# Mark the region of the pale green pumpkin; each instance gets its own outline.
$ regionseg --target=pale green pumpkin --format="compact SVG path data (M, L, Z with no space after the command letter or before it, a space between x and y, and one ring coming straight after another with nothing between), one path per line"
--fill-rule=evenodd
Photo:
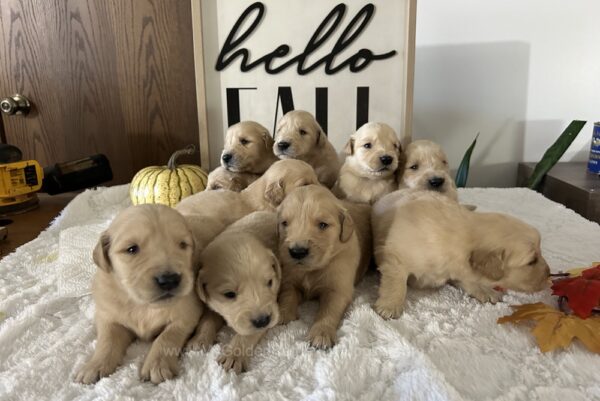
M195 152L195 147L192 145L184 149L179 150L173 153L166 166L152 166L144 168L137 173L132 180L130 187L130 197L134 205L143 204L163 204L173 207L182 199L195 193L203 191L206 187L207 181L207 174L198 165L176 165L176 159L183 154L191 154Z

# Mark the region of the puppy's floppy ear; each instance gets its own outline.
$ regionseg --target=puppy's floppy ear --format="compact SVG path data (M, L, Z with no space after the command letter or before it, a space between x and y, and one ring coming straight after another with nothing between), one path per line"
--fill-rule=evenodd
M206 289L207 284L204 279L204 273L202 269L202 266L200 264L198 275L196 282L196 292L202 302L206 303L208 298L208 293Z
M284 181L281 179L276 182L273 182L267 185L264 195L264 199L274 207L277 207L283 200L285 196L284 185Z
M350 138L345 146L344 150L346 155L353 155L354 153L354 139L355 138L351 137Z
M349 241L354 231L354 223L349 213L344 207L339 210L340 234L339 238L342 243Z
M472 268L486 277L493 280L499 280L504 276L504 272L503 268L506 251L504 249L490 250L476 250L471 253L469 262Z
M315 120L314 121L314 126L316 134L316 145L319 146L324 146L326 141L326 137L324 132L322 128L319 123Z
M277 258L274 253L271 252L272 258L272 266L276 274L277 279L280 280L281 280L282 274L281 267Z
M111 272L112 268L111 262L109 256L109 252L111 239L106 231L101 234L98 242L95 247L93 253L93 260L96 265L100 268L107 272Z
M274 144L274 134L272 138L270 134L268 131L265 131L261 132L261 137L267 150L271 150Z

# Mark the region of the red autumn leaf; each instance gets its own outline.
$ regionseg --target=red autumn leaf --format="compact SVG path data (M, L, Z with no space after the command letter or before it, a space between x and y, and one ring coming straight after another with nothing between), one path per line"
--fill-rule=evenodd
M590 317L592 313L592 309L598 306L600 302L600 264L594 267L583 271L581 276L559 280L552 285L553 295L562 296L566 297L569 306L576 315L584 319Z

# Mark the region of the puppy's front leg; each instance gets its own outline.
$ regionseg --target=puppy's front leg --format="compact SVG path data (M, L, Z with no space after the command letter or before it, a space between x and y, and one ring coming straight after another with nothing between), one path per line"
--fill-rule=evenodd
M266 331L267 330L255 334L244 336L237 334L233 337L229 344L225 346L218 360L225 370L232 370L237 374L247 370L249 361L255 346L260 342Z
M189 340L186 346L187 350L202 350L206 351L214 344L218 332L225 322L222 317L213 311L207 308L205 312L202 316L197 326L195 335Z
M332 347L336 340L337 329L346 309L351 301L351 296L345 295L347 292L343 292L332 290L321 294L319 300L319 309L315 321L311 327L308 334L308 339L312 347L320 349L324 349ZM352 295L352 289L348 292Z
M194 325L179 323L170 323L154 341L140 371L140 378L143 380L150 380L154 383L157 384L165 380L170 379L177 375L179 370L179 356L186 341L194 329Z
M98 338L95 351L91 359L78 372L75 377L75 381L86 384L94 383L114 372L122 360L128 347L135 338L134 334L122 325L112 322L97 321Z
M280 312L280 324L285 324L298 319L298 306L302 298L301 292L291 283L287 283L284 281L281 287L278 301Z
M385 262L379 265L379 269L381 273L378 299L375 304L375 310L379 315L385 319L398 318L403 310L407 289L407 285L408 275L405 269L401 266L395 266Z

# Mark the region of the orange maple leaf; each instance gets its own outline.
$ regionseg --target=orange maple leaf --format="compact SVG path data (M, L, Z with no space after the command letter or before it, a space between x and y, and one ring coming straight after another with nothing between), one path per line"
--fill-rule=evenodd
M499 318L497 322L501 324L509 322L514 323L520 323L531 320L535 322L531 330L541 351L546 352L554 350L558 348L567 348L575 338L579 339L588 350L600 354L600 318L596 317L592 317L587 319L582 319L574 315L568 315L552 307L542 303L536 303L534 304L516 305L511 307L514 311L512 315L506 316Z

